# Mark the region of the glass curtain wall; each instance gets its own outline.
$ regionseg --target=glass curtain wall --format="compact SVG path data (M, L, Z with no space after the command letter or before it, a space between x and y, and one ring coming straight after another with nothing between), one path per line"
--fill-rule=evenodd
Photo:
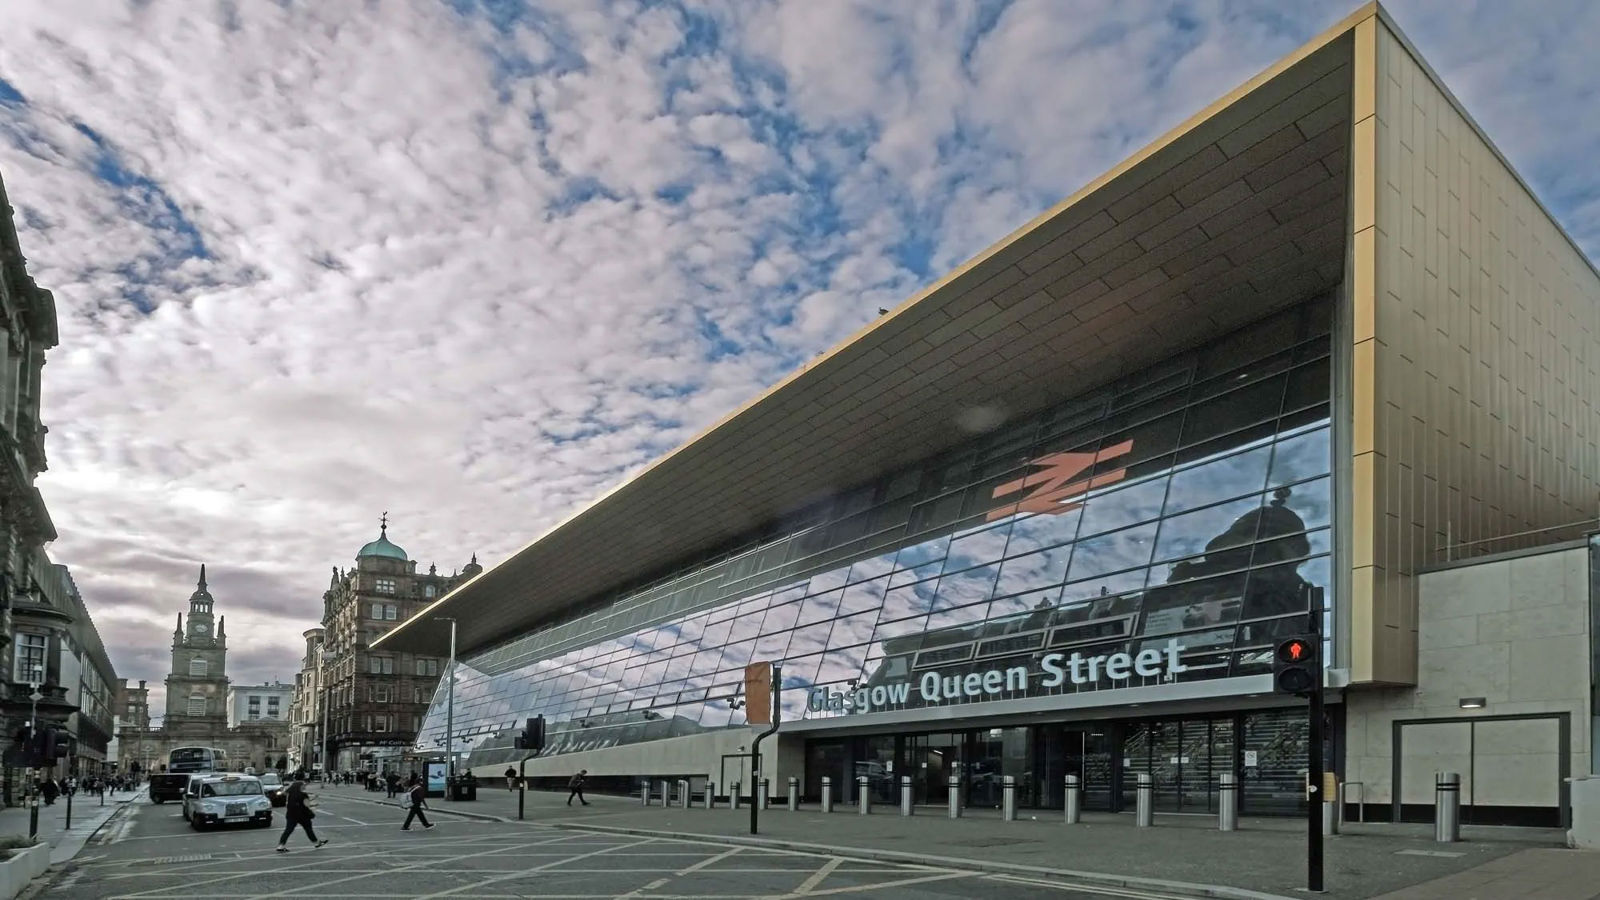
M1297 307L1138 374L977 438L970 445L842 494L771 529L748 547L607 600L464 660L457 677L456 729L476 735L468 765L500 764L512 757L511 736L526 716L546 716L550 755L743 725L738 703L743 667L753 661L782 661L784 718L858 715L878 709L971 703L1268 672L1274 639L1301 629L1309 590L1329 585L1330 513L1328 306L1320 302ZM1090 663L1052 685L1037 664L1051 652ZM417 742L425 750L443 738L444 695L440 690ZM1104 663L1111 653L1163 661L1116 673ZM982 673L1006 666L1028 668L1026 676L983 682ZM1004 746L985 759L1010 759Z

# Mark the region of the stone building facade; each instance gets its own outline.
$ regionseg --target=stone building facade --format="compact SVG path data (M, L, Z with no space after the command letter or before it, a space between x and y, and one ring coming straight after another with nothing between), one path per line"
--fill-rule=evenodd
M324 601L322 648L329 654L324 668L328 702L328 736L331 764L335 770L399 768L401 759L413 745L448 659L407 653L371 652L370 647L378 638L483 570L474 556L466 567L445 577L431 564L425 574L417 572L417 563L387 537L387 517L385 513L378 538L360 548L354 569L341 571L335 567Z
M324 630L319 626L304 631L305 650L300 671L296 674L289 714L291 723L290 769L295 770L309 770L320 765L322 761L317 752L322 732L322 674L321 659Z
M202 565L198 586L190 597L187 624L180 612L173 637L170 671L166 679L166 711L160 728L125 727L119 734L119 755L126 761L125 770L137 764L140 771L159 771L172 748L188 746L203 746L224 750L229 770L286 768L290 724L285 720L261 720L230 727L228 719L229 680L226 674L226 647L225 617L217 617Z
M44 441L47 429L40 421L40 378L46 352L59 342L53 295L35 284L26 268L4 185L0 180L0 666L5 674L0 680L0 711L8 762L3 790L11 795L10 756L19 729L33 713L32 684L17 678L14 652L15 610L38 608L55 625L67 624L53 612L44 593L56 577L43 547L57 535L34 479L46 468ZM73 711L66 698L69 687L54 680L42 683L41 720L63 726ZM49 655L48 648L32 648L36 656Z

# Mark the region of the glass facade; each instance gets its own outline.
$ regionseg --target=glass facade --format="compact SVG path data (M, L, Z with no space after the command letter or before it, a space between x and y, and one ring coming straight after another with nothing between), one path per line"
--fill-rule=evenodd
M857 716L922 706L972 704L1265 673L1275 638L1302 630L1309 599L1326 595L1330 577L1329 306L1304 304L1134 375L973 439L968 445L831 497L722 554L614 596L462 660L456 673L455 724L469 766L500 764L513 757L512 736L527 716L546 716L549 755L744 725L739 695L746 663L781 661L784 719ZM961 744L998 772L1030 753L1023 737L1003 734ZM432 752L443 744L445 688L442 682L416 746ZM1083 738L1079 755L1130 758L1131 749ZM1134 738L1154 747L1193 738L1182 729Z

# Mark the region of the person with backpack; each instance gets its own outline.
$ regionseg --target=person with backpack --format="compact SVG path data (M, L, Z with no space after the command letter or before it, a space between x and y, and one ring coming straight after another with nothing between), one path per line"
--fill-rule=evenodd
M311 823L315 814L308 801L308 795L303 781L296 780L290 786L285 796L285 811L286 827L280 837L276 852L288 853L287 842L297 827L302 827L315 848L320 848L328 843L327 839L318 840Z
M425 807L426 791L422 780L413 778L408 795L410 803L409 811L401 830L410 830L411 823L414 817L420 821L426 831L436 827L428 821L423 811Z
M517 770L513 767L508 767L505 771L505 776L508 787L508 791L515 791L517 786Z
M590 805L583 796L583 787L586 780L586 768L573 775L569 782L569 796L567 799L567 805L570 806L574 796L584 805Z

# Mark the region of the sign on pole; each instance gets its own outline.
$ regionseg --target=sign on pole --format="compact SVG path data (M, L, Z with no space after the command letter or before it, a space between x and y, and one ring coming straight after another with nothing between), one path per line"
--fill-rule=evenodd
M745 671L744 691L746 702L746 720L749 725L764 725L772 723L772 663L768 661L747 664Z

